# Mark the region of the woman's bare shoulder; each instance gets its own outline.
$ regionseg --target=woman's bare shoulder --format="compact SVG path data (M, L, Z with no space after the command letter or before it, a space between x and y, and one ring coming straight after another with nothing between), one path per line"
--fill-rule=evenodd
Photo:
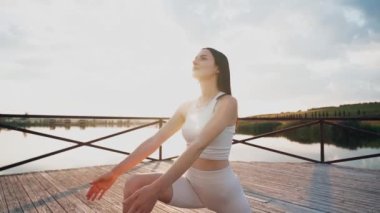
M221 102L229 102L227 103L237 105L237 99L233 96L229 94L225 93L227 94L224 94L217 98L220 99Z
M221 107L222 104L224 106L221 108L227 108L231 110L229 111L235 111L237 114L238 107L238 103L237 99L233 96L229 94L225 94L217 98L221 99L216 103L215 109L216 108L217 110L217 108Z

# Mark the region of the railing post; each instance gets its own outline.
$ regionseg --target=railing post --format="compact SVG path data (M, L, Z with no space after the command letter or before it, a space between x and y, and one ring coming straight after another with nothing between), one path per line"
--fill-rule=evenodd
M323 119L321 119L320 122L320 162L323 163L324 163L324 141L323 126Z
M162 158L162 145L160 145L159 150L159 159L161 162ZM161 117L159 120L159 128L163 127L162 126L162 122L163 124L162 119Z

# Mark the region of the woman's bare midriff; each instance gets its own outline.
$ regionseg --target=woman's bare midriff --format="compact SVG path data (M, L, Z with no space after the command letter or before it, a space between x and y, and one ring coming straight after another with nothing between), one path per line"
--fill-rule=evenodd
M224 168L229 165L229 160L212 160L199 158L192 164L192 168L193 167L200 170L216 170Z

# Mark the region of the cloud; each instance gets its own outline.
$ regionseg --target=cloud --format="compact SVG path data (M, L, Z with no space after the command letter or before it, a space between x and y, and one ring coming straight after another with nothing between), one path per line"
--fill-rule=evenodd
M377 32L369 30L376 28L379 22L374 22L373 11L362 11L360 7L356 8L351 4L346 4L339 1L299 1L294 0L284 1L242 1L191 1L168 1L168 10L173 16L176 21L187 30L189 36L201 42L208 40L216 39L237 29L241 29L238 34L234 34L223 42L239 41L240 37L251 32L258 32L263 34L262 40L258 41L252 40L254 44L265 40L264 34L275 39L276 45L280 46L279 50L285 55L292 54L293 56L300 57L307 59L322 59L341 57L344 53L348 45L353 43L368 42L374 39L378 41ZM379 4L372 3L375 8L379 8ZM370 7L366 4L361 7Z
M189 87L182 87L191 83L191 57L196 53L186 42L184 33L181 28L167 18L159 2L151 2L148 8L143 2L107 1L88 2L82 1L28 1L21 4L14 2L1 2L0 13L0 57L0 86L3 91L13 91L6 96L0 110L4 112L57 113L109 113L108 103L113 102L112 113L123 114L129 113L134 114L150 111L156 115L160 113L168 115L179 101L187 96L181 96L174 99L169 95L157 96L161 93L165 94L173 90L172 86L176 86L177 90L189 94ZM159 110L152 110L152 104L156 101L154 97L161 97L156 107ZM171 82L173 78L181 80L182 84Z
M380 99L378 91L380 68L378 57L380 40L378 31L379 19L377 11L380 7L378 1L371 1L362 4L362 1L302 1L296 0L280 1L276 0L262 1L239 1L168 1L168 11L173 17L188 33L193 40L203 44L209 42L230 54L232 78L234 85L238 85L244 92L245 97L252 100L264 100L268 103L274 99L273 104L280 99L294 100L294 96L303 102L322 106L335 100L348 102L361 100L360 98L373 100ZM310 97L317 97L318 102L310 102Z
M362 100L379 100L380 47L378 1L303 1L295 0L281 1L277 0L193 1L146 1L64 1L53 0L49 1L0 1L0 89L13 92L6 96L0 112L23 112L87 114L117 114L146 115L146 113L170 115L179 102L199 95L199 87L191 74L192 60L201 47L208 46L221 50L228 56L231 68L232 91L239 101L242 116L246 115L312 107Z
M360 15L364 16L365 20L364 24L373 31L379 32L380 30L380 22L379 24L380 16L380 2L376 0L367 0L363 1L357 0L350 0L346 1L341 1L342 4L345 5L355 8L361 12L362 13Z

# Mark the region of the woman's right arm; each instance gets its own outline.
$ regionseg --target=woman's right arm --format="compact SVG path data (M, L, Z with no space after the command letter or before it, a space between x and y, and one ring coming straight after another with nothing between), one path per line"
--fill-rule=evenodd
M109 189L119 176L132 168L143 160L152 153L165 141L177 131L180 129L185 119L185 112L189 102L185 102L180 105L174 114L167 123L162 126L157 133L147 139L141 144L128 156L121 162L110 171L97 178L96 180L91 182L91 186L92 185L87 193L87 199L92 200L97 199L95 198L101 199L104 193Z
M132 168L143 160L159 148L162 143L163 143L176 132L180 129L185 119L185 113L188 102L185 102L179 106L172 117L169 120L169 121L162 126L157 133L147 139L142 143L128 156L121 162L111 170L112 174L117 177L121 175Z

